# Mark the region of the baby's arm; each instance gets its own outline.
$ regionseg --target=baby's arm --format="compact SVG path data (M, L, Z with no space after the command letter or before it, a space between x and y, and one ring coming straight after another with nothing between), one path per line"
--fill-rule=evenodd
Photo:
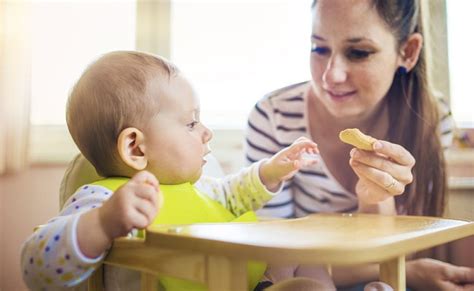
M289 147L282 150L269 159L265 159L253 164L248 167L243 169L236 174L228 175L221 179L203 176L195 185L201 191L219 202L236 215L240 215L251 210L257 210L262 207L279 192L281 185L284 180L289 179L304 165L314 163L314 160L309 161L305 161L302 156L303 153L318 153L317 145L305 138L301 138L296 141ZM274 179L275 183L269 182Z
M125 198L147 191L136 191L143 188L143 184L149 184L147 188L152 188L153 197L149 198L151 204L156 205L156 189L158 184L150 174L142 172L138 174L113 194L105 188L95 185L87 185L80 188L66 203L59 216L52 219L45 225L32 234L24 244L22 249L21 262L24 280L32 290L49 289L53 286L58 287L67 287L76 285L88 278L93 271L99 266L112 240L111 236L126 234L128 229L118 222L113 228L107 222L108 217L116 217L122 221L130 221L126 217L141 218L145 215L136 213L141 211L146 212L153 219L156 208L144 205L148 203L137 203ZM124 203L130 203L130 207L125 207ZM143 210L131 211L138 208ZM105 223L100 219L105 218Z
M102 187L89 185L81 188L67 201L63 209L58 216L48 221L48 223L37 230L29 237L22 247L21 260L21 264L24 280L30 289L34 290L49 289L53 286L58 287L67 287L76 285L86 279L97 267L103 258L104 254L93 258L88 257L81 252L78 246L76 232L78 221L82 214L90 210L101 206L111 195Z
M93 209L84 214L79 220L77 228L77 239L80 250L88 257L95 257L101 255L110 245L114 239L126 235L135 228L142 229L149 225L155 217L160 204L157 193L159 193L158 182L154 175L146 171L142 171L137 174L125 184L115 191L114 195L100 208Z
M232 212L234 215L238 216L248 211L260 209L265 203L274 197L277 193L268 190L262 183L259 176L259 169L262 162L257 162L248 167L241 169L238 173L229 175L222 178L217 178L206 176L202 176L201 178L195 185L202 193L217 201Z

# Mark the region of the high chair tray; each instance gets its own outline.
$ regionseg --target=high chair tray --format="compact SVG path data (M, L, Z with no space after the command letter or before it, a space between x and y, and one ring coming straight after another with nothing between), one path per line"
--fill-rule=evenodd
M202 282L208 285L210 290L243 290L246 283L246 261L253 260L286 264L290 263L344 265L367 263L380 263L380 280L387 282L396 290L405 290L405 255L411 253L472 235L474 235L474 222L430 217L404 216L388 216L364 214L314 214L304 218L246 223L221 223L158 227L147 229L145 240L132 242L123 239L117 240L105 263L124 265L124 259L140 256L140 259L134 259L135 267L128 265L129 267L155 274L165 273Z

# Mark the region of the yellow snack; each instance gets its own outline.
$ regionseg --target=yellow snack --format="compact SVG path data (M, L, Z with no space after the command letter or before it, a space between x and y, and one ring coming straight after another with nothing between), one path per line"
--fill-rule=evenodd
M372 146L375 141L377 141L376 139L368 135L366 135L356 128L352 128L350 129L346 129L340 132L339 135L340 140L346 143L354 146L359 149L371 151L373 148Z

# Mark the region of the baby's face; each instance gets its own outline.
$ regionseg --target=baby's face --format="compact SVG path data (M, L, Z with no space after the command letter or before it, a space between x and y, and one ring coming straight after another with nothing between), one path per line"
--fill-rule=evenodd
M193 183L198 180L202 172L202 168L205 163L204 157L210 152L208 143L212 137L212 132L200 122L200 113L199 100L191 86L187 80L181 75L170 77L167 88L163 88L159 97L159 105L158 114L148 123L144 132L145 136L145 153L148 159L148 165L146 169L155 174L161 184L178 184L186 182Z

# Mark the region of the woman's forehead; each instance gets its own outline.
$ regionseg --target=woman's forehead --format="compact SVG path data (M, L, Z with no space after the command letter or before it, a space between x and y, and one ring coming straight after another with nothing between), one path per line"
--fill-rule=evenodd
M327 38L334 37L342 39L365 38L378 38L382 34L390 33L390 31L370 0L319 0L313 10L313 33L323 38Z
M395 41L395 37L384 21L379 16L375 9L370 10L372 11L364 15L357 13L351 13L341 12L340 14L345 16L340 16L338 11L333 14L326 14L324 10L314 11L315 14L313 18L312 37L314 39L330 42L345 43L354 43L363 41L372 42L373 44L382 46L391 44Z

